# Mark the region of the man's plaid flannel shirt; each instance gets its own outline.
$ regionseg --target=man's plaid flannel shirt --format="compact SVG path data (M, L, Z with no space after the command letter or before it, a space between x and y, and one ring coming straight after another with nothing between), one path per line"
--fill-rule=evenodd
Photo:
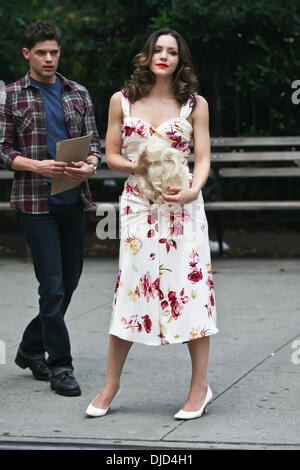
M7 86L1 90L0 111L0 163L10 170L14 158L19 155L36 160L43 160L47 158L46 137L46 127L45 114L41 95L39 89L31 84L29 72L23 78ZM89 155L94 155L98 157L100 163L101 153L101 147L95 121L93 107L90 97L86 88L61 76L62 82L62 102L67 128L71 138L79 137L87 134L91 131L93 132ZM48 213L48 185L47 178L33 172L15 171L12 187L11 198L11 204L12 208L29 213L37 214ZM94 206L89 187L88 182L84 181L80 186L79 191L85 208Z

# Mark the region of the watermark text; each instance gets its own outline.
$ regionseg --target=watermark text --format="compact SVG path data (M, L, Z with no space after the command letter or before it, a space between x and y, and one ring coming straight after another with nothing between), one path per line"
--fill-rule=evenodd
M292 343L292 349L296 349L295 350L292 354L291 360L293 364L298 365L300 364L300 339L296 340L295 339Z
M6 364L6 345L5 341L1 340L0 341L0 364Z

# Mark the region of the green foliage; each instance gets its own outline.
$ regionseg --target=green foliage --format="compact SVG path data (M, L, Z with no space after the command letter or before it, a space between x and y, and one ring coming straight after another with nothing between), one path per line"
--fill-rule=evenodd
M138 1L106 0L63 0L56 4L49 0L29 0L25 2L2 0L0 6L1 74L0 78L6 82L14 81L26 72L27 66L21 54L23 33L27 24L41 18L53 21L62 32L62 50L60 70L66 76L87 86L94 102L99 129L104 136L106 127L107 111L110 94L119 89L132 72L132 58L140 50L149 34L159 27L170 27L182 34L191 49L195 70L200 82L200 93L208 99L210 105L212 134L233 135L237 134L260 135L264 134L285 135L297 134L297 107L291 103L291 82L300 78L300 60L299 56L300 34L300 20L299 1L289 2L285 0L153 0Z

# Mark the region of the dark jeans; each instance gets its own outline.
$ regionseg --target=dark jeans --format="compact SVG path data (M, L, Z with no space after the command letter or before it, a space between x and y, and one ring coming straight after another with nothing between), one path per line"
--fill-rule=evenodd
M65 314L73 293L77 286L81 275L83 262L84 222L84 215L82 204L74 206L49 206L49 214L21 214L21 224L26 240L31 251L36 277L39 283L39 313L29 324L25 330L20 347L25 354L33 355L48 352L47 364L49 369L68 368L73 369L69 336L64 319Z

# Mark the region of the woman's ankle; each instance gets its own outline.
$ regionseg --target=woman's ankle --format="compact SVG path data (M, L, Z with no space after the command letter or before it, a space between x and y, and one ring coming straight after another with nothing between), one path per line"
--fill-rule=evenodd
M119 390L120 386L120 385L119 381L118 383L113 382L110 382L106 383L103 389L104 390L109 393L115 393Z
M208 386L207 380L203 382L196 384L194 384L190 386L190 395L196 395L196 396L207 392Z

